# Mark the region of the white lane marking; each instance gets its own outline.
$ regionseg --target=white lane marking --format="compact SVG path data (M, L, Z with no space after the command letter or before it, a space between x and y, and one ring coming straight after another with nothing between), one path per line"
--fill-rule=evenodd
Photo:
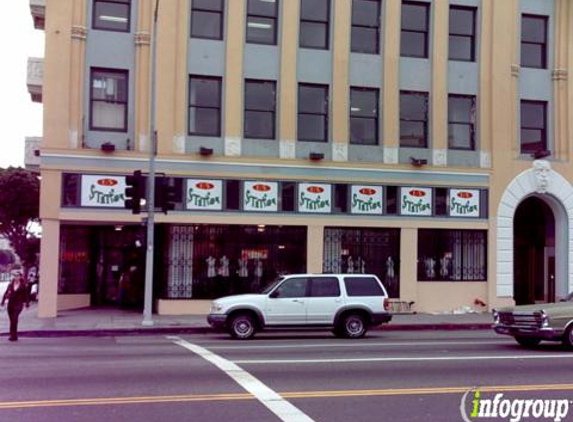
M171 340L176 344L196 354L219 368L235 381L243 388L252 395L284 422L315 422L315 421L252 375L241 368L233 362L223 358L200 346L188 342L176 336L166 337Z
M209 346L209 350L234 350L273 349L287 349L292 348L296 349L307 348L316 348L325 349L323 348L349 347L353 348L375 346L391 347L396 346L456 346L479 345L491 345L514 344L514 340L483 341L430 341L408 342L357 342L351 341L343 344L337 343L295 344L271 345L253 345L251 341L248 344L240 346L223 345L215 346Z
M495 356L451 356L445 357L441 356L437 357L387 357L365 358L344 358L322 359L275 359L259 360L255 359L251 360L235 360L234 362L238 364L307 364L330 363L353 363L376 362L408 362L441 361L500 360L542 359L566 358L573 359L573 353L568 354L557 354L529 355L505 356L501 355Z

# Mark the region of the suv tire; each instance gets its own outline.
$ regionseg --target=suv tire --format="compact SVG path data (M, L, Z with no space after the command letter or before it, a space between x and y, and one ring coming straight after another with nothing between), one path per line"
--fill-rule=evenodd
M566 348L571 349L573 349L573 324L568 327L563 337L563 344Z
M341 323L339 327L336 331L341 333L344 337L349 338L360 338L364 336L367 330L365 319L362 315L355 313L349 313L343 317Z
M231 318L228 326L228 330L231 336L236 339L243 340L251 339L255 334L257 330L257 326L255 321L252 316L246 313L238 313Z

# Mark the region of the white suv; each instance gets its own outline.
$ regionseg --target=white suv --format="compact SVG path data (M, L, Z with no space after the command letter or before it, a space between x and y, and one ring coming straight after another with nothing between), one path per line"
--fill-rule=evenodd
M226 329L234 339L251 339L258 330L274 328L307 327L322 327L332 329L335 335L350 338L361 338L370 327L391 321L391 316L386 310L388 295L382 283L375 275L365 274L294 274L281 277L259 294L246 294L223 297L213 301L207 320L212 327Z

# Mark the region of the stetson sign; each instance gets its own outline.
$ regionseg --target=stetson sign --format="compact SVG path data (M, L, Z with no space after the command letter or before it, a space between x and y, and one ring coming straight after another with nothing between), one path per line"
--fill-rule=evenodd
M278 212L278 182L245 181L243 185L243 210L248 211Z
M453 217L479 217L480 201L480 194L479 190L459 189L449 189L449 215Z
M432 188L406 187L402 187L400 190L400 215L423 216L432 216Z
M124 207L125 197L125 176L96 175L81 175L81 207Z
M331 185L327 184L307 183L300 183L298 186L298 211L306 213L331 213Z
M381 215L383 212L383 201L382 186L365 186L353 185L351 188L351 213L356 214L372 214Z
M186 209L193 210L222 210L223 204L223 197L222 180L187 179L185 199L186 205Z

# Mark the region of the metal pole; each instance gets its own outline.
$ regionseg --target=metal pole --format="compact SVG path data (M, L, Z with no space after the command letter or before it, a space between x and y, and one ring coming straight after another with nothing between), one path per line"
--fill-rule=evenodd
M150 147L149 168L147 184L147 242L145 272L145 282L144 305L142 326L153 326L152 312L153 298L153 270L154 248L154 207L155 185L155 158L157 150L157 133L155 125L156 79L156 49L157 23L159 0L156 0L155 4L154 17L152 31L151 74L150 111Z

